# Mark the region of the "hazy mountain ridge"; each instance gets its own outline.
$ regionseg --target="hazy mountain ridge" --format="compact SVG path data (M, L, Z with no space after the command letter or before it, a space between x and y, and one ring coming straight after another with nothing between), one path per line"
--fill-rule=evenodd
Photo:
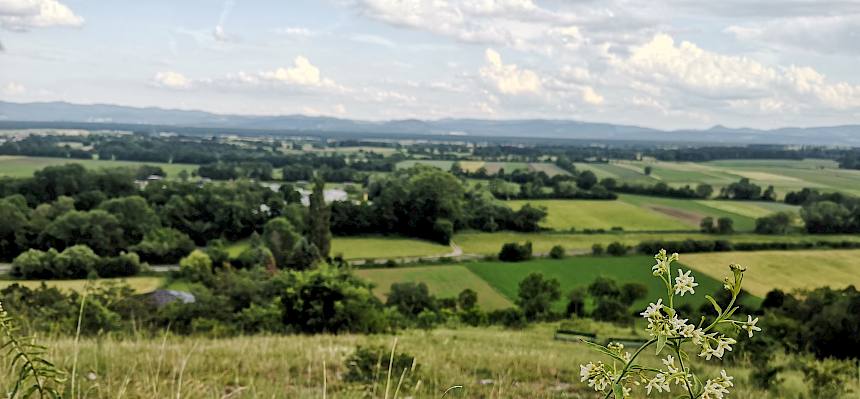
M434 120L407 119L375 122L323 116L290 115L276 116L255 116L218 114L201 111L166 109L154 107L141 108L102 104L83 105L60 102L30 103L0 102L0 120L27 122L69 122L116 123L214 128L290 130L312 132L343 132L387 134L451 135L511 137L538 137L560 139L579 139L708 142L727 144L800 144L860 146L860 125L802 128L790 127L768 130L745 128L730 128L718 125L706 130L684 130L666 131L635 126L584 122L572 120L538 119L496 120L450 118Z

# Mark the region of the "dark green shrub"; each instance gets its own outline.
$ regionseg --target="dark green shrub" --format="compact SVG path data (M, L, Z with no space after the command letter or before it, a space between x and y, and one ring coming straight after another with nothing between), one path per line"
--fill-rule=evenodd
M565 250L562 246L558 245L552 247L549 253L550 258L555 259L562 259L566 256Z
M595 255L603 255L605 251L603 245L599 244L600 243L596 243L592 245L592 254Z
M614 242L609 244L607 248L607 254L614 256L621 256L626 255L627 251L627 247L623 244L619 242Z
M525 244L509 243L504 244L499 254L499 260L506 262L518 262L531 259L532 255L532 242L526 242Z
M375 382L385 380L388 376L389 368L392 374L392 380L398 379L406 370L404 381L409 382L413 381L418 368L415 358L407 353L394 353L392 358L392 350L380 346L376 347L359 346L346 358L346 372L343 379L348 382L369 384Z
M123 253L115 257L103 258L96 266L96 271L99 277L105 278L118 277L127 277L137 275L141 269L140 261L138 255L134 253Z

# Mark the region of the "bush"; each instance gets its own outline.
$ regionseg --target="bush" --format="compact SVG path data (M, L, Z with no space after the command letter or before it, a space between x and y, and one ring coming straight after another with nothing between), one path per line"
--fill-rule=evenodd
M487 314L479 309L475 308L469 308L471 309L464 310L460 312L460 320L464 323L471 326L480 326L484 325L488 323L488 318Z
M558 245L552 247L549 253L550 258L555 259L563 259L565 256L565 250L562 246Z
M134 253L123 253L115 257L106 258L97 264L96 269L97 274L102 278L123 277L127 277L137 275L141 269L140 261L138 255Z
M53 278L64 279L81 279L85 278L92 272L94 272L101 259L88 247L84 245L76 245L67 248L56 257L54 259L55 264Z
M489 322L495 324L500 324L507 328L514 329L521 329L527 326L527 321L524 312L517 308L510 308L506 309L502 309L493 311L488 314Z
M627 247L623 244L619 242L612 242L607 248L607 254L614 256L621 256L626 255L627 251Z
M179 275L193 282L203 282L205 283L211 281L213 274L211 258L202 250L195 250L179 262L180 268Z
M414 375L418 368L414 357L406 353L394 353L392 358L392 351L381 346L375 347L358 346L346 359L346 372L343 379L348 382L361 383L367 384L383 380L387 377L389 368L391 369L392 379L398 378L405 371L407 371L404 378L407 381L412 381Z
M46 251L40 251L35 249L31 249L19 255L14 259L12 264L11 275L16 278L33 279L55 279L54 260L58 254L53 248Z
M730 234L734 232L733 225L733 220L728 217L720 217L717 222L716 232L720 234Z
M476 307L478 298L478 294L474 290L466 288L458 294L457 300L457 304L460 309L465 310L470 310Z
M766 216L756 219L755 233L760 234L782 235L787 234L790 230L793 218L792 215L786 212L780 212Z
M603 245L599 244L600 243L596 243L592 245L592 254L595 255L603 255L605 251Z
M617 299L611 298L603 298L598 300L597 306L592 313L592 317L596 320L620 323L629 320L631 316L628 311L628 307L622 303Z
M506 262L518 262L531 259L532 255L532 242L527 242L521 245L517 243L508 243L504 244L499 254L499 260Z
M531 273L519 283L517 304L522 310L525 316L529 320L540 320L549 319L551 315L551 305L561 297L560 288L560 282L556 279L544 279L543 275L539 273Z
M385 306L395 307L401 314L410 318L414 318L426 310L436 311L437 307L435 297L430 294L426 283L402 282L404 283L392 283Z
M169 228L159 228L147 232L141 242L129 248L130 251L138 254L141 261L147 262L153 264L170 264L178 262L181 258L193 251L195 247L194 243L187 234L177 230Z

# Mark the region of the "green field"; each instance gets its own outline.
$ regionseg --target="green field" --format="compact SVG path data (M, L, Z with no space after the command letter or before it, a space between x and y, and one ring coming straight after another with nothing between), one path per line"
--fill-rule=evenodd
M770 290L777 288L787 291L798 289L809 289L826 286L841 288L851 285L860 287L860 250L809 250L807 251L770 251L709 253L682 255L682 262L702 272L716 277L725 273L729 264L738 263L748 268L744 282L744 288L754 295L763 296Z
M786 236L749 234L715 235L691 232L687 233L662 233L658 232L644 233L627 232L621 233L590 234L568 233L528 233L506 232L487 233L483 232L462 232L455 235L454 240L463 250L467 254L497 254L503 244L510 242L519 242L532 241L535 253L548 253L553 246L560 245L571 251L590 251L593 244L597 243L605 246L616 241L632 246L646 240L659 240L682 241L687 239L700 240L728 240L732 242L786 242L849 241L856 242L860 241L860 236L854 235L837 235L817 236L795 235Z
M463 265L445 265L443 266L429 266L365 269L356 270L355 274L375 284L374 292L383 302L387 297L392 283L405 282L423 282L427 285L431 293L440 298L455 298L463 290L468 288L478 292L478 303L482 309L491 310L506 308L513 306L511 301L501 295L486 282L474 274Z
M48 280L44 281L40 280L0 280L0 289L5 288L13 284L17 284L34 289L38 287L43 283L50 287L55 287L61 290L70 290L82 292L88 284L92 286L106 282L113 282L126 283L138 293L143 293L150 292L161 287L164 283L164 278L160 277L128 277L126 278L115 278L92 280Z
M466 264L469 269L511 300L517 299L518 285L528 274L535 272L543 274L546 278L555 278L560 282L563 298L555 304L559 309L566 305L566 294L577 287L586 287L598 277L609 277L620 283L636 282L645 284L649 290L648 296L634 304L635 309L643 308L657 297L665 296L665 287L661 280L651 275L651 267L654 261L652 256L604 257L589 257L568 258L563 260L541 259L518 263L492 262L478 262ZM695 276L698 283L697 291L700 295L676 298L676 304L689 303L696 308L706 301L703 294L712 294L722 287L721 281L699 272Z
M412 167L418 164L435 167L446 171L450 170L452 165L454 164L454 161L444 160L405 160L407 161L402 161L396 164L396 169L407 169Z
M453 252L451 247L423 240L401 237L367 236L361 237L333 237L331 245L331 255L335 256L339 254L343 255L345 259L351 260L360 259L386 259L410 257L438 256ZM242 240L229 244L226 249L231 258L235 258L251 245L248 240Z
M181 170L185 170L190 174L197 169L197 165L160 163L154 162L116 161L108 160L88 160L57 158L33 157L11 156L0 156L0 176L19 177L30 177L37 171L49 166L62 165L72 163L80 164L89 169L127 167L138 167L144 165L149 165L161 167L167 174L169 178L173 178L177 176Z
M338 237L332 238L331 255L342 254L345 259L384 259L408 257L438 256L451 253L452 249L448 246L423 240L400 237L369 236L371 237Z
M654 230L689 230L691 225L682 221L649 209L622 201L588 200L519 200L506 202L510 207L516 210L528 203L535 206L547 207L548 215L541 227L562 231L574 228L578 230L587 229L609 229L617 226L629 231Z

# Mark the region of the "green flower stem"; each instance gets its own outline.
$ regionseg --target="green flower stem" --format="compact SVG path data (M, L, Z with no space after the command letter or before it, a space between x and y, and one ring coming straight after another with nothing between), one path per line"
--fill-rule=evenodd
M624 368L621 373L613 384L613 386L620 383L620 382L629 370L635 360L641 353L644 349L653 344L657 342L657 338L653 338L647 342L640 347L633 355ZM613 391L610 389L604 397L604 399L608 399Z
M687 389L691 399L695 399L696 397L693 392L689 381L687 378L687 372L684 366L683 357L681 351L681 346L684 341L677 341L677 345L675 347L675 351L678 357L679 363L682 373L684 373L684 377L685 385Z

